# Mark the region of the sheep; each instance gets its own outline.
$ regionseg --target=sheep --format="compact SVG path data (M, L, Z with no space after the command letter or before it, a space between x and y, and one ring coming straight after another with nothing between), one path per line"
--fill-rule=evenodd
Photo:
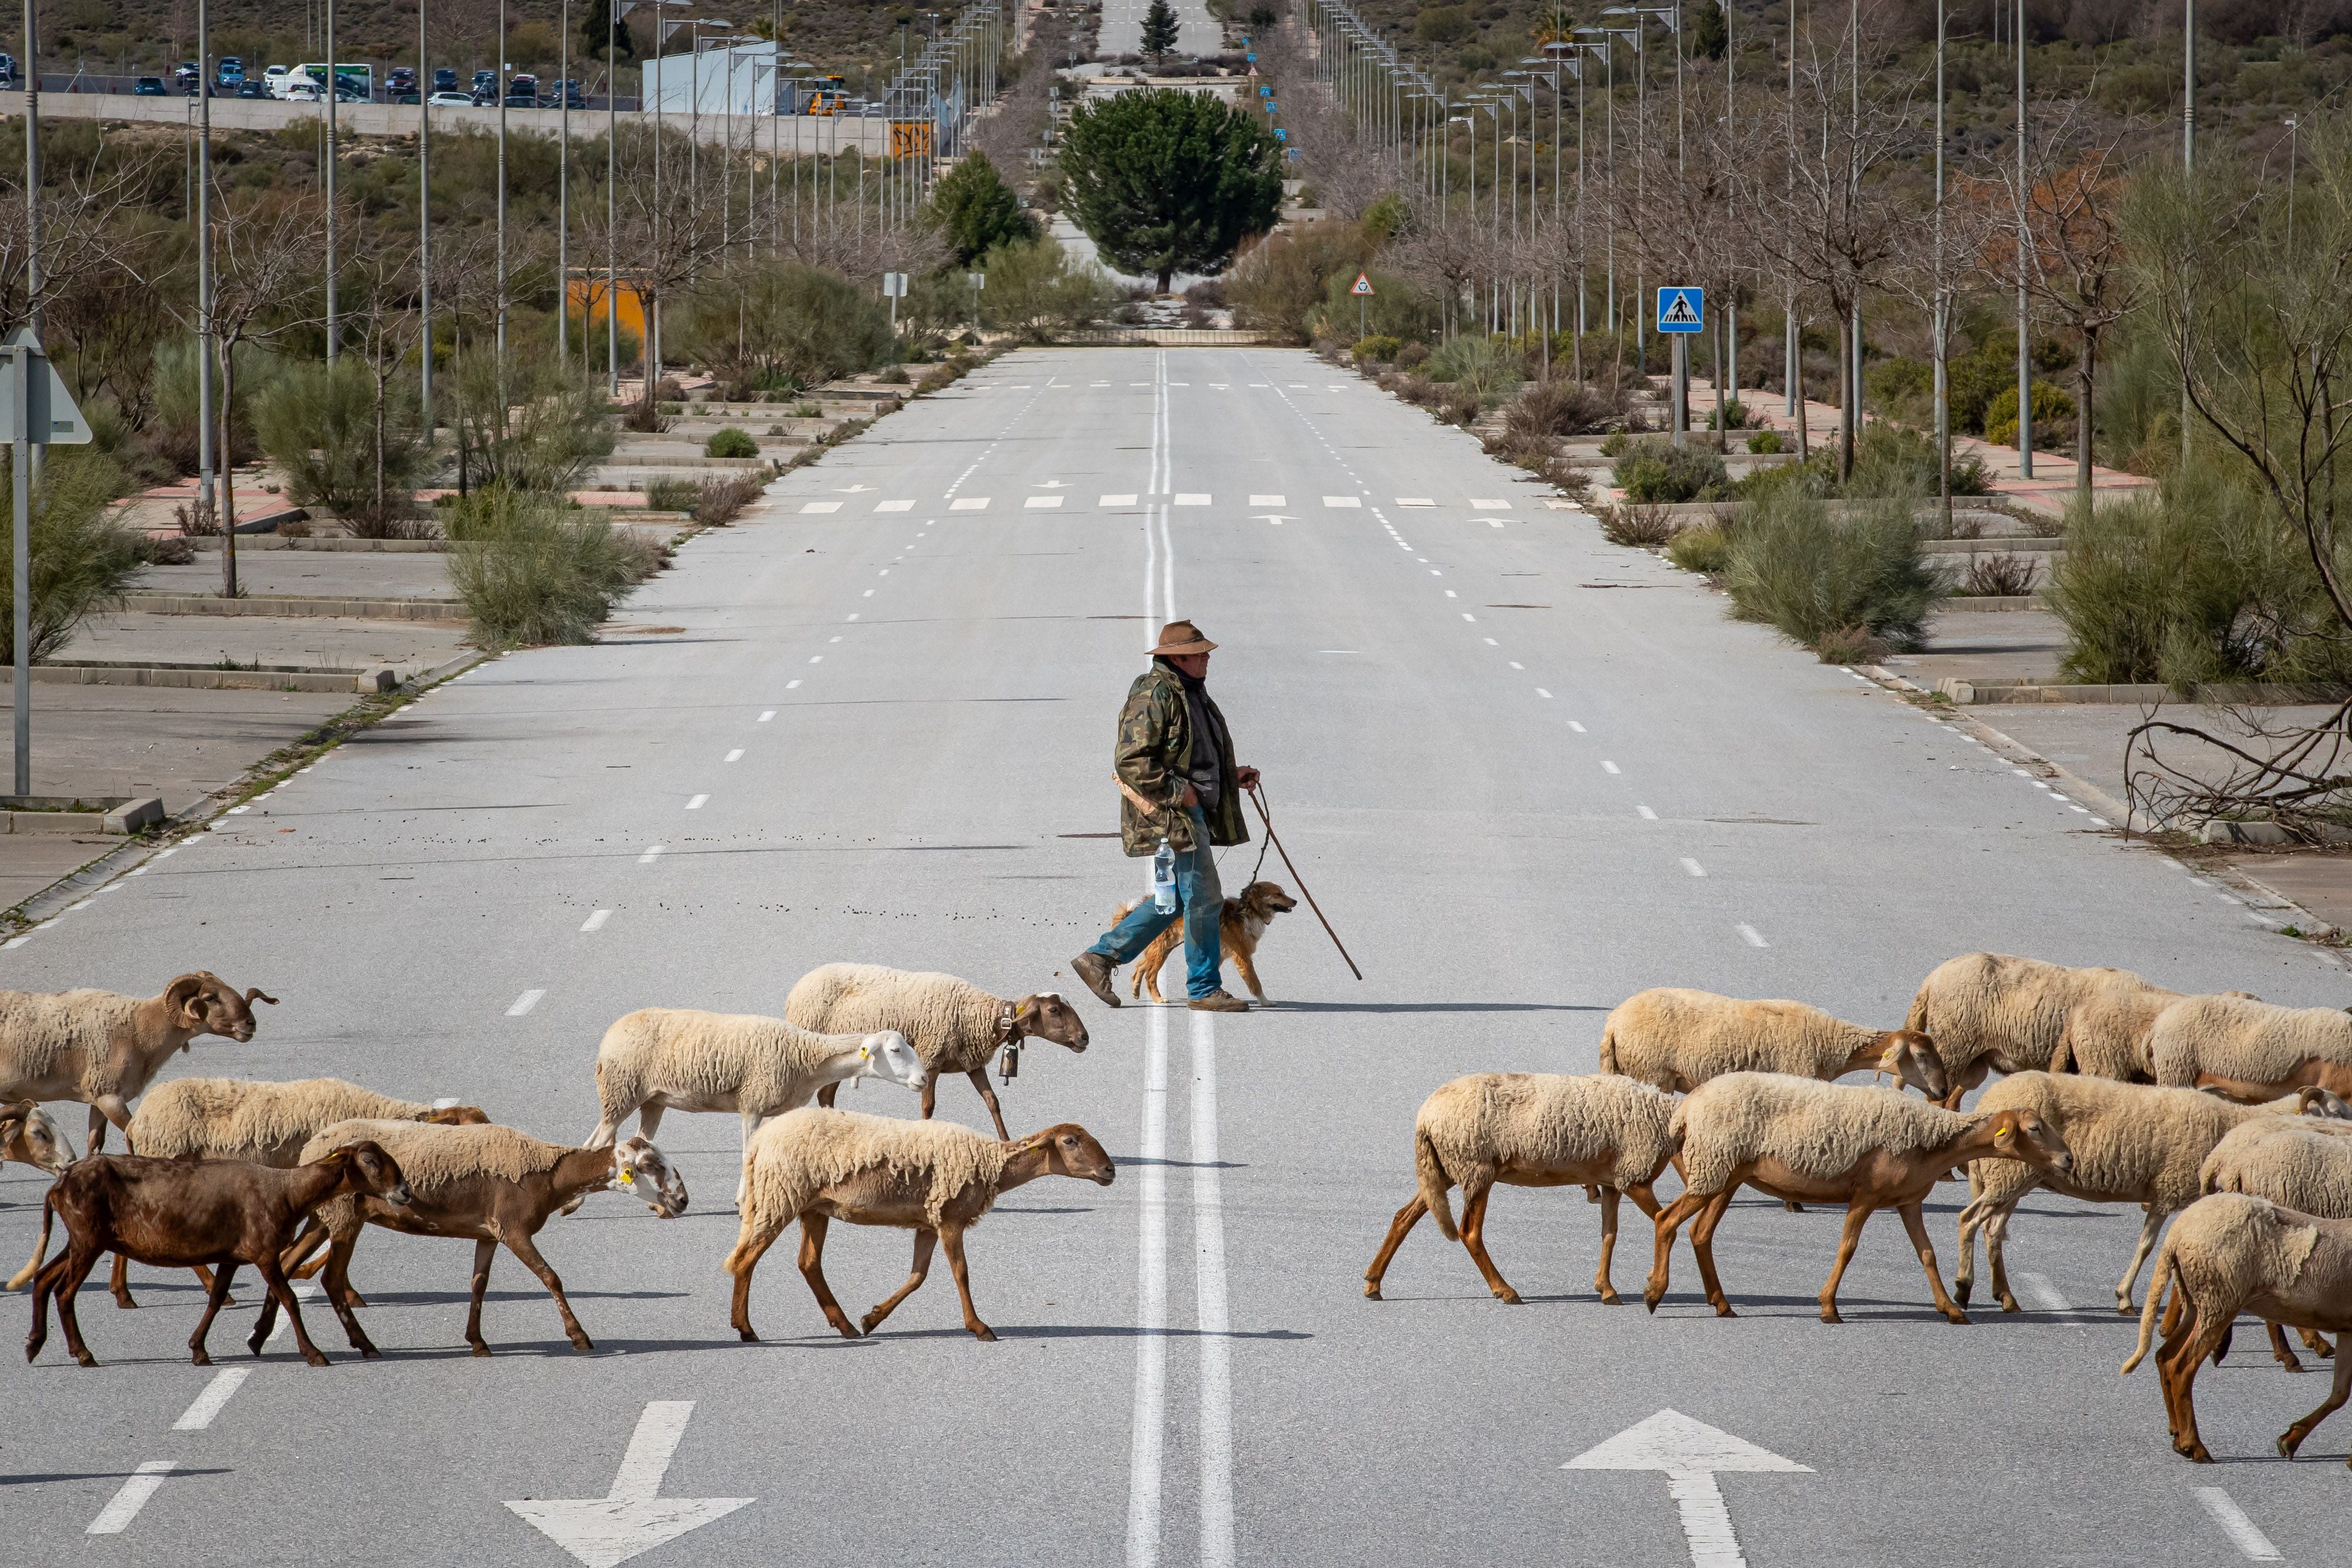
M1656 1218L1656 1255L1643 1299L1653 1312L1665 1291L1674 1232L1695 1215L1692 1241L1709 1301L1720 1316L1735 1315L1717 1281L1710 1247L1714 1229L1742 1184L1785 1200L1840 1202L1849 1207L1836 1262L1820 1295L1822 1320L1837 1324L1836 1291L1868 1216L1878 1207L1897 1207L1929 1282L1935 1305L1952 1323L1966 1322L1966 1312L1947 1296L1921 1216L1921 1202L1945 1171L1972 1158L2014 1159L2066 1171L2073 1160L2062 1137L2028 1109L1953 1113L1884 1088L1841 1086L1788 1075L1740 1072L1710 1080L1676 1106L1672 1121L1686 1189Z
M928 1091L928 1073L904 1034L887 1028L862 1033L814 1031L770 1017L660 1008L641 1009L615 1020L600 1043L594 1070L602 1117L585 1146L609 1146L629 1113L638 1113L641 1136L652 1139L667 1110L739 1113L745 1152L763 1120L807 1103L813 1095L845 1081L874 1077ZM740 1181L735 1204L743 1202Z
M457 1124L483 1124L489 1119L480 1108L458 1105L438 1107L392 1098L338 1079L325 1078L278 1082L216 1078L175 1080L158 1086L142 1101L125 1134L134 1148L154 1156L244 1160L276 1168L291 1168L309 1137L332 1123L361 1117ZM128 1287L126 1259L118 1251L110 1271L110 1289L120 1309L136 1307ZM8 1284L19 1289L41 1265L39 1253ZM207 1291L214 1283L209 1270L200 1266L194 1271Z
M2146 1081L2151 1074L2147 1054L2147 1033L2158 1014L2183 997L2126 970L2105 967L2074 968L2008 955L1977 952L1948 959L1924 978L1906 1015L1906 1029L1926 1032L1935 1040L1951 1082L1944 1105L1952 1109L1995 1068L2005 1073L2025 1071L2074 1071L2121 1081Z
M2261 1101L2314 1085L2338 1095L2352 1095L2352 1016L2333 1008L2292 1009L2232 996L2198 997L2163 1012L2149 1033L2150 1061L2156 1082L2166 1085L2214 1087L2233 1099Z
M89 1153L101 1153L108 1122L130 1134L131 1102L166 1061L198 1035L214 1034L242 1042L251 1040L257 1024L249 1004L257 1000L276 1006L276 999L253 988L241 996L208 970L179 975L158 997L142 999L94 988L56 993L0 991L0 1102L73 1100L90 1105Z
M559 1276L538 1251L532 1239L558 1207L575 1197L618 1185L637 1195L666 1219L687 1210L688 1190L656 1145L638 1136L614 1146L584 1149L546 1143L500 1124L445 1126L400 1121L354 1120L330 1126L310 1140L302 1152L306 1161L326 1157L337 1150L373 1141L391 1152L407 1176L411 1196L398 1207L357 1194L329 1202L284 1250L283 1262L291 1270L325 1240L325 1290L355 1349L366 1359L380 1355L352 1312L348 1263L364 1223L412 1234L472 1239L476 1245L466 1341L478 1358L492 1354L479 1330L483 1301L497 1246L502 1242L550 1291L571 1343L583 1354L594 1348L570 1306ZM266 1302L248 1344L258 1347L274 1323L271 1304ZM639 1190L640 1180L653 1188L651 1197Z
M30 1165L51 1175L61 1175L76 1157L63 1131L37 1102L26 1100L0 1106L0 1162L12 1161Z
M2220 1193L2202 1197L2181 1213L2158 1249L2134 1353L2120 1368L2127 1376L2147 1355L2167 1286L2176 1294L2158 1365L2174 1449L2197 1463L2213 1459L2198 1434L2192 1386L2200 1364L2221 1343L2241 1311L2310 1331L2352 1332L2352 1221L2318 1217L2244 1194ZM2276 1439L2277 1452L2290 1460L2314 1428L2352 1396L2352 1355L2338 1356L2328 1396Z
M2248 1118L2216 1144L2199 1172L2200 1193L2229 1192L2267 1198L2285 1207L2334 1219L2352 1219L2352 1128L2341 1120L2309 1115ZM2302 1364L2287 1346L2276 1322L2265 1325L2274 1356L2289 1372L2302 1372ZM2306 1344L2321 1356L2334 1355L2336 1350L2310 1330L2302 1332ZM2325 1092L2306 1088L2301 1094L2316 1095Z
M846 1338L872 1333L927 1277L934 1242L943 1245L956 1282L967 1331L990 1343L998 1337L978 1316L970 1291L962 1238L1003 1193L1048 1174L1112 1185L1116 1166L1097 1140L1077 1124L1058 1124L1016 1143L992 1140L956 1124L880 1118L809 1106L788 1113L762 1127L746 1158L749 1195L736 1242L724 1265L735 1280L730 1322L745 1342L757 1341L747 1308L758 1260L796 1217L803 1232L798 1264L828 1322ZM913 1265L907 1282L853 1325L837 1303L821 1270L828 1222L835 1220L914 1229Z
M1978 1102L1979 1113L2014 1108L2029 1110L2057 1131L2075 1157L2072 1171L2056 1177L2011 1160L1970 1167L1971 1197L1958 1218L1959 1260L1954 1293L1966 1305L1973 1289L1976 1233L1982 1230L1997 1299L2005 1312L2021 1311L2006 1282L2005 1241L2010 1218L2023 1196L2041 1186L2084 1201L2141 1204L2146 1210L2137 1245L2116 1291L2116 1312L2130 1314L2133 1285L2167 1218L2199 1197L2199 1168L2224 1135L2250 1120L2277 1120L2300 1109L2299 1096L2269 1106L2246 1106L2190 1090L2130 1084L2070 1074L2022 1071L1991 1086Z
M1659 1210L1651 1186L1677 1146L1668 1128L1675 1101L1656 1089L1622 1076L1484 1073L1462 1076L1442 1085L1424 1101L1415 1120L1413 1148L1419 1191L1395 1216L1383 1243L1365 1275L1365 1297L1379 1301L1384 1270L1423 1214L1433 1216L1442 1236L1463 1242L1496 1299L1514 1305L1522 1300L1495 1267L1483 1243L1483 1228L1488 1197L1495 1183L1530 1186L1599 1184L1603 1228L1595 1285L1604 1304L1619 1301L1610 1276L1621 1192L1654 1220ZM1447 1193L1456 1184L1464 1188L1465 1207L1457 1231Z
M800 1028L824 1032L897 1030L908 1037L930 1075L922 1086L921 1116L932 1116L938 1081L944 1072L966 1073L988 1108L1000 1140L1010 1140L996 1096L987 1083L986 1068L991 1054L1003 1049L1003 1077L1008 1081L1017 1073L1019 1051L1025 1038L1044 1039L1081 1053L1088 1047L1088 1032L1075 1009L1055 992L1039 992L1015 999L1001 998L951 975L894 970L877 966L831 963L811 971L795 983L786 999L785 1017ZM835 1091L828 1087L816 1096L820 1106L832 1107Z
M1598 1058L1601 1073L1621 1073L1672 1092L1688 1092L1709 1079L1731 1071L1769 1071L1829 1081L1853 1071L1885 1072L1939 1101L1947 1092L1945 1066L1930 1036L1907 1030L1873 1031L1844 1022L1816 1008L1790 1000L1742 1000L1681 988L1657 988L1638 993L1612 1010L1605 1022Z
M75 1297L100 1256L110 1249L163 1267L212 1264L217 1269L205 1310L189 1342L194 1365L211 1365L205 1342L239 1262L251 1264L264 1276L271 1307L283 1301L304 1359L314 1367L328 1364L309 1337L281 1268L279 1256L310 1211L340 1195L358 1192L396 1206L409 1201L409 1190L395 1159L373 1142L361 1141L286 1171L237 1161L166 1160L137 1155L92 1155L78 1162L53 1185L44 1200L42 1249L54 1217L65 1219L66 1248L38 1272L33 1291L33 1326L25 1352L30 1363L46 1344L49 1300L54 1295L69 1351L83 1368L98 1364L82 1340L75 1311ZM266 1335L247 1342L257 1355Z

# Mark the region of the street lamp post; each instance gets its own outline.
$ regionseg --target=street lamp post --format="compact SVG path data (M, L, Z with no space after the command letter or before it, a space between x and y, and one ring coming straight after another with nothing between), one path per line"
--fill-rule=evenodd
M429 106L431 72L429 67L426 0L418 0L418 63L419 242L418 261L420 308L420 424L427 451L431 449L434 429L432 403L434 347L430 270Z
M327 80L325 87L325 153L322 162L325 204L324 225L325 274L324 279L325 356L330 366L335 362L339 349L336 218L338 157L337 111L341 79L337 67L334 0L326 0L324 30ZM200 78L200 90L209 97L213 86L208 78Z
M2016 16L2017 177L2017 252L2018 427L2017 432L2021 479L2033 478L2033 433L2031 394L2030 325L2027 282L2030 193L2027 184L2026 51L2022 41L2025 20L2025 0L2017 0Z

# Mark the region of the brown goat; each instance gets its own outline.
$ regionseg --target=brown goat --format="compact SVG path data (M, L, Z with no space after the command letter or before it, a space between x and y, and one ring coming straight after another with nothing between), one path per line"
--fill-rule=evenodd
M289 1171L234 1161L169 1161L133 1155L85 1157L60 1177L45 1198L42 1233L45 1245L52 1216L65 1218L67 1248L39 1270L33 1286L33 1327L25 1349L28 1363L37 1357L47 1339L48 1298L54 1294L68 1348L82 1367L97 1364L81 1337L74 1308L76 1294L100 1256L110 1249L158 1267L210 1264L216 1270L205 1310L189 1342L194 1365L211 1365L205 1341L239 1262L251 1264L264 1276L272 1301L285 1304L303 1358L314 1367L328 1364L307 1333L278 1260L306 1217L320 1205L345 1193L362 1193L396 1204L407 1201L408 1187L394 1159L378 1145L367 1142ZM266 1333L248 1342L257 1354Z
M318 1135L307 1152L382 1139L405 1158L412 1192L397 1206L363 1194L326 1205L283 1254L289 1272L325 1240L324 1290L362 1358L381 1355L350 1309L360 1302L349 1285L348 1264L363 1225L372 1224L409 1234L469 1239L476 1245L466 1340L477 1357L493 1354L479 1332L484 1297L496 1249L502 1242L550 1291L572 1344L582 1353L595 1348L572 1310L559 1276L536 1248L533 1238L556 1210L586 1193L617 1185L639 1197L665 1218L685 1212L688 1199L684 1184L654 1145L641 1137L590 1150L548 1145L502 1126L457 1126L366 1121L340 1124ZM265 1302L254 1335L265 1338L273 1322L273 1302ZM520 1163L508 1163L516 1149L526 1151Z
M207 970L177 976L158 997L142 999L89 988L58 994L0 990L0 1101L79 1101L90 1105L89 1154L101 1153L108 1121L130 1134L131 1105L165 1062L199 1035L212 1034L245 1042L256 1032L252 1001L277 1002L255 988L240 994Z
M1048 1175L1082 1178L1108 1186L1115 1178L1115 1163L1096 1139L1077 1124L1060 1124L1012 1145L1002 1155L993 1181L976 1175L936 1202L932 1166L908 1147L880 1155L845 1176L815 1186L814 1195L794 1216L772 1207L780 1184L761 1180L763 1152L772 1154L813 1117L870 1124L883 1120L805 1108L767 1124L746 1160L752 1166L738 1241L724 1264L735 1280L730 1322L743 1341L757 1341L747 1307L758 1261L794 1217L803 1230L798 1264L827 1321L845 1338L871 1333L926 1280L935 1242L945 1249L958 1289L965 1326L975 1338L992 1343L998 1336L977 1314L970 1291L962 1237L1003 1193ZM835 1218L855 1224L914 1229L911 1274L902 1286L853 1325L832 1293L821 1268L828 1222Z
M1719 1316L1736 1316L1715 1272L1712 1237L1737 1190L1744 1184L1786 1202L1843 1204L1848 1209L1835 1264L1819 1296L1822 1322L1840 1323L1835 1294L1868 1218L1876 1208L1896 1207L1926 1273L1936 1307L1952 1323L1966 1322L1966 1312L1948 1295L1924 1224L1921 1203L1946 1172L1973 1158L2013 1158L2063 1173L2072 1170L2073 1157L2058 1135L2028 1109L1960 1114L1882 1090L1842 1087L1777 1074L1736 1073L1710 1081L1677 1107L1673 1124L1683 1142L1676 1162L1685 1175L1686 1190L1657 1216L1655 1260L1644 1291L1644 1304L1654 1312L1667 1287L1672 1242L1680 1225L1696 1216L1691 1239L1708 1300Z

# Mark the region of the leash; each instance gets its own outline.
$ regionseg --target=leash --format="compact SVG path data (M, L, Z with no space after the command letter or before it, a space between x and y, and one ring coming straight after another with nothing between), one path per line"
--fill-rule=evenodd
M1297 883L1300 891L1359 982L1363 979L1362 974L1325 916L1275 833L1260 786L1253 786L1248 792L1264 825L1268 845L1283 859L1286 867ZM1258 864L1263 865L1265 851L1262 847Z

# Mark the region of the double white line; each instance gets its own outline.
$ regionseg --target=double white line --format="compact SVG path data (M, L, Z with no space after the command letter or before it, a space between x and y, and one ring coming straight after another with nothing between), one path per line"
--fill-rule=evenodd
M1213 1014L1192 1014L1192 1085L1190 1123L1199 1371L1199 1562L1206 1568L1232 1568L1235 1559L1232 1479L1233 1468L1229 1318L1217 1130L1216 1054ZM1161 1556L1164 1435L1170 1328L1167 1223L1168 1011L1155 1007L1149 1014L1140 1160L1142 1191L1139 1271L1138 1340L1127 1556L1128 1568L1157 1568Z
M1172 444L1164 350L1155 357L1150 468L1144 497L1146 557L1144 588L1147 649L1156 643L1159 623L1176 619L1176 596L1173 582L1173 549L1168 496L1172 490Z

